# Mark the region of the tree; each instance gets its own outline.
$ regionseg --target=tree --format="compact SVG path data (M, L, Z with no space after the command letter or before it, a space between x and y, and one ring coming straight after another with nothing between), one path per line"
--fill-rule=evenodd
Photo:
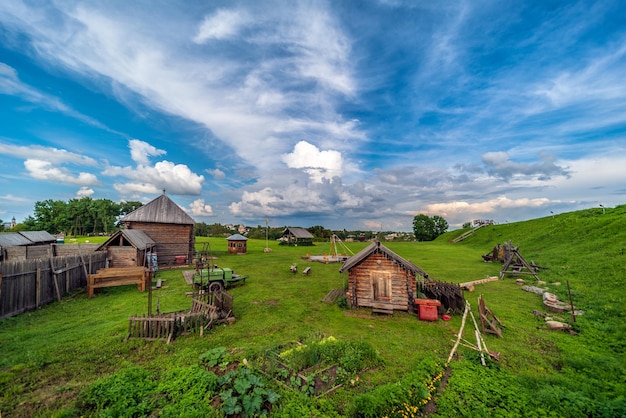
M435 226L435 236L433 239L441 235L447 231L449 226L447 222L443 217L435 215L432 218L434 222Z
M423 214L419 214L414 217L413 224L413 228L416 241L431 241L448 230L448 223L443 217L437 216L429 217Z

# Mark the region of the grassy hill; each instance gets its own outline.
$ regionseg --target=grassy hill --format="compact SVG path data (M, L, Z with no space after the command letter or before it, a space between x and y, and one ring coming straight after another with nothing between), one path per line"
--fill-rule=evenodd
M626 415L626 358L625 291L626 205L610 209L591 209L523 222L485 227L457 245L449 241L465 231L452 231L429 243L384 243L393 251L417 264L437 280L460 283L499 274L500 263L484 263L481 256L497 244L511 240L525 258L545 268L539 274L547 289L568 301L567 282L575 305L586 312L573 323L567 315L559 315L572 324L575 334L546 330L543 318L533 315L533 310L544 311L539 295L523 292L512 277L477 286L475 292L465 294L476 316L478 294L503 323L503 338L485 335L489 350L500 352L500 361L481 366L478 352L462 345L450 364L445 364L462 320L457 314L450 321L424 322L407 313L395 313L392 317L371 315L367 310L350 310L321 301L328 292L345 284L346 276L338 274L339 264L310 263L301 258L308 252L314 254L323 247L283 247L271 242L272 253L264 253L265 240L249 240L247 255L227 255L225 239L209 239L217 263L249 276L246 285L229 289L235 301L236 324L214 328L203 336L191 335L180 337L170 344L125 338L130 314L146 314L148 297L131 286L108 288L89 300L84 293L73 294L40 310L0 321L0 413L4 416L222 416L266 411L272 416L418 416L425 411L435 416L520 416L617 417ZM340 364L344 384L329 395L310 397L306 387L276 379L266 369L268 357L296 343L320 364ZM158 274L165 286L152 294L162 313L189 309L188 287L179 270L162 270ZM312 266L312 275L291 274L289 265ZM463 336L470 344L475 341L472 322L468 321ZM355 252L366 246L362 243L347 244ZM213 365L207 358L217 358Z

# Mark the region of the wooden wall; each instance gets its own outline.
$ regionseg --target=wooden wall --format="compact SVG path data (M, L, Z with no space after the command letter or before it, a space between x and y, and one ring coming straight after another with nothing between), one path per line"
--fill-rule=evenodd
M185 256L188 260L192 260L195 254L195 244L194 233L192 224L171 224L143 222L126 222L126 229L138 229L144 231L156 244L156 251L159 264L174 264L176 256Z
M82 257L78 255L27 260L26 259L0 262L0 319L17 315L21 313L39 308L46 304L56 300L65 294L87 286L87 274L91 274L104 267L106 256L104 252L90 253Z
M350 294L349 300L351 304L356 307L372 307L383 308L406 311L412 309L412 300L415 296L416 292L416 282L415 275L410 271L403 268L392 260L387 258L382 253L376 253L371 255L358 265L349 270L348 287ZM391 294L388 299L383 297L378 299L374 299L374 280L378 277L388 277L391 281Z
M242 240L240 241L236 241L232 240L234 241L228 241L228 253L233 254L243 254L247 253L247 242Z
M107 247L107 258L109 262L109 267L132 267L145 265L143 260L145 251L141 251L132 246L117 246L113 245Z

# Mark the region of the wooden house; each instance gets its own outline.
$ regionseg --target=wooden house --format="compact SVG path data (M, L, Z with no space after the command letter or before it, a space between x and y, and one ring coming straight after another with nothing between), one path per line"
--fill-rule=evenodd
M307 230L303 228L295 227L288 227L281 233L281 241L287 245L299 246L297 245L309 246L314 245L313 240L314 236Z
M227 237L228 249L228 254L247 254L247 242L248 238L240 234L235 234Z
M195 253L194 220L180 207L164 194L158 197L125 216L121 221L127 230L141 230L156 243L156 249L159 264L172 264L181 260L191 261Z
M348 289L346 294L350 307L367 307L372 308L373 312L391 313L395 310L414 311L417 292L417 275L428 279L428 274L411 262L399 256L377 241L371 244L358 253L346 260L341 268L339 273L348 272Z
M144 231L132 229L124 229L118 231L105 242L98 247L96 251L107 251L107 257L108 267L125 267L148 266L149 262L148 258L153 249L155 249L156 244Z
M46 231L21 231L19 232L12 232L0 233L0 261L20 259L32 259L45 258L50 255L51 248L51 244L56 243L56 238Z

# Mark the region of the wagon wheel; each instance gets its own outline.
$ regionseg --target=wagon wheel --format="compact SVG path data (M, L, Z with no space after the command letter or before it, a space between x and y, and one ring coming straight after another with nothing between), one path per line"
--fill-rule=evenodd
M221 282L213 282L209 284L209 288L208 289L210 293L220 293L223 291L224 287L223 283Z

